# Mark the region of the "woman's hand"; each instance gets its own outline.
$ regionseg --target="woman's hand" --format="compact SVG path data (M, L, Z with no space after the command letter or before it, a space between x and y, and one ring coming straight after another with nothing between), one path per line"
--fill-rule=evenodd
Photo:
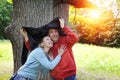
M61 18L59 19L60 23L60 27L63 28L65 23L63 18Z
M28 36L26 30L24 28L20 28L20 32L24 37L25 41L28 41Z
M28 35L27 34L26 30L22 28L20 28L20 33L24 36Z
M62 56L63 54L66 50L66 46L62 44L58 49L58 55Z

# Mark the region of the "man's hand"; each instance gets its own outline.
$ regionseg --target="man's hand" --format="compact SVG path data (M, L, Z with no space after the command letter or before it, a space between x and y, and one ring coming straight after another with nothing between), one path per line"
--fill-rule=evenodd
M60 23L60 27L63 28L65 23L63 18L61 18L59 19Z

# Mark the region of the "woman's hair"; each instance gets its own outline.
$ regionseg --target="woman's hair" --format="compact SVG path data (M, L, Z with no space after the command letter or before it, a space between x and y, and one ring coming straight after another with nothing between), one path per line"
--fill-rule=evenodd
M58 20L62 17L57 17L54 19L46 25L47 29L47 33L50 29L57 29L59 33L60 36L66 36L66 34L62 29L60 26L60 21Z

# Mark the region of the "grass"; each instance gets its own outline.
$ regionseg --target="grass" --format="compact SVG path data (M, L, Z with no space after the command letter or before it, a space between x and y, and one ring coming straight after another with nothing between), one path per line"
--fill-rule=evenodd
M77 72L78 80L120 80L120 70L119 72L120 66L120 48L116 49L118 48L114 48L104 47L96 46L84 44L75 44L73 48L73 50L75 54L75 58L77 66Z
M73 48L74 55L77 67L77 80L120 80L120 69L119 71L120 67L120 48L115 48L103 47L91 45L85 44L80 44L78 43L74 45ZM9 78L12 74L13 70L13 61L12 48L10 42L8 40L4 40L2 41L1 39L0 44L0 80L9 80Z
M12 55L13 57L12 52L12 48L10 42L11 41L5 40L0 40L0 62L3 61L11 61L12 59Z
M0 40L0 80L9 80L10 76L12 75L13 69L13 61L12 48L10 42L11 41L5 40Z

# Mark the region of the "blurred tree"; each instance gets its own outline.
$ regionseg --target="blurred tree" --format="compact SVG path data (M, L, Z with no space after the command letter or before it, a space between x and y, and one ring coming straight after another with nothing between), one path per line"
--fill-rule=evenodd
M5 0L0 0L0 39L6 39L4 32L5 27L9 25L11 21L12 17L12 4L9 3Z

